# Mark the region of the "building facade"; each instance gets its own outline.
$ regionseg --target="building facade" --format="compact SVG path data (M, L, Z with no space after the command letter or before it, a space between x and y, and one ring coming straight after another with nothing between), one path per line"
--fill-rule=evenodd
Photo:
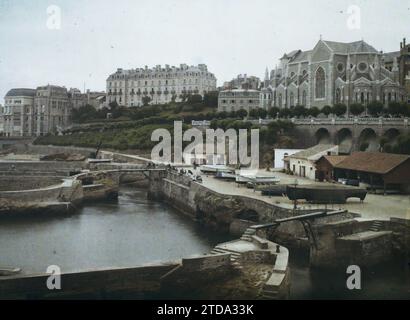
M225 82L223 87L225 90L236 89L246 89L259 90L260 88L261 82L259 78L255 76L247 76L247 74L242 75L242 73L235 78L228 82Z
M218 99L218 112L226 111L225 112L237 111L243 109L249 112L250 110L259 108L260 91L258 90L234 89L230 90L224 90L219 92Z
M107 104L115 102L122 106L131 107L141 106L145 104L161 104L168 103L172 101L182 101L185 95L196 94L203 96L205 93L216 90L216 79L214 75L209 72L205 64L200 64L197 66L189 66L185 64L181 64L179 68L174 66L165 65L164 68L159 65L151 69L147 67L128 70L119 69L107 78Z
M270 73L265 74L264 87L261 91L260 107L265 108L273 107L288 108L298 105L302 105L308 108L315 106L322 109L326 104L331 106L337 103L343 103L348 106L353 103L361 103L365 105L372 101L380 101L387 105L391 101L406 101L407 95L404 87L400 82L399 60L389 53L383 54L364 41L346 43L327 41L321 39L312 50L307 51L295 50L284 55L280 60L279 65ZM393 56L391 70L386 66L385 57Z
M321 157L326 155L331 156L338 155L339 150L337 145L321 144L316 145L316 146L300 151L289 156L285 157L285 165L287 170L291 172L295 176L306 178L313 180L315 180L317 176L316 173L316 161L320 159Z
M71 118L72 103L70 99L66 88L52 85L48 85L32 89L20 88L16 89L12 89L5 95L5 103L3 116L4 132L5 136L39 136L51 133L56 133L62 130L70 124Z

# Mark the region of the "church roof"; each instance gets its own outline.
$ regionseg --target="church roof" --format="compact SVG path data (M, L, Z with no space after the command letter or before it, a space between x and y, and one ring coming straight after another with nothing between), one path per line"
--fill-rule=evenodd
M292 63L295 62L300 62L308 60L310 57L310 53L311 55L312 50L308 50L310 51L301 51L294 59L293 61L292 59Z
M378 51L373 47L365 42L366 41L361 40L361 41L352 42L350 43L346 43L330 41L323 41L331 50L337 53L347 54L350 53L378 53Z
M294 50L288 53L285 53L283 57L282 58L282 59L285 58L291 59L295 57L300 51L301 53L301 50Z
M385 62L393 62L394 58L399 57L400 55L400 51L394 51L396 52L391 52L385 53L383 54L383 58Z

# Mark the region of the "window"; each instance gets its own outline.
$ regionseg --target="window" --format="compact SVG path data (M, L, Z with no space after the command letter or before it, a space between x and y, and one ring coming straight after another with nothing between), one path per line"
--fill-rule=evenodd
M337 69L339 73L342 73L344 70L344 64L342 63L338 63L337 65Z
M316 72L315 79L315 97L318 99L325 98L325 72L323 68L321 67L319 67Z
M302 105L306 107L307 103L307 94L305 89L302 94Z
M279 94L278 101L278 105L281 109L282 105L282 94Z
M290 94L290 106L293 107L294 107L294 95L292 91Z
M358 64L358 68L359 72L363 73L366 72L368 67L366 63L365 62L361 62Z
M336 103L340 103L341 101L341 92L340 88L337 88L336 91L336 98L335 96Z

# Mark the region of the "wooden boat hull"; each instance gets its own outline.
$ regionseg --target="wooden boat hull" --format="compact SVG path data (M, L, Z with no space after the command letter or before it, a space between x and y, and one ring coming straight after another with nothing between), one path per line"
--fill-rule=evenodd
M286 192L287 195L290 200L298 200L303 199L309 202L316 203L346 203L348 198L358 198L362 201L364 200L367 194L367 190L356 188L350 188L344 187L344 188L332 186L327 187L319 186L296 186L288 185Z

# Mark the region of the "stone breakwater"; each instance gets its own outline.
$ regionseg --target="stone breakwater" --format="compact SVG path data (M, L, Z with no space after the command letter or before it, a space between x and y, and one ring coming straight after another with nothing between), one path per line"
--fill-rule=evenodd
M341 212L335 215L327 215L304 221L288 221L266 231L263 237L291 248L303 248L309 251L311 267L321 268L342 268L346 265L357 264L364 266L374 265L391 259L393 255L408 256L410 245L410 220L393 218L385 222L373 220L365 220L357 219L359 215L348 212ZM188 216L214 231L236 235L242 234L248 227L258 224L269 223L278 219L288 218L309 213L314 210L303 210L293 211L262 200L236 195L227 195L211 190L187 176L171 170L153 173L150 177L149 197L165 202L183 212Z

